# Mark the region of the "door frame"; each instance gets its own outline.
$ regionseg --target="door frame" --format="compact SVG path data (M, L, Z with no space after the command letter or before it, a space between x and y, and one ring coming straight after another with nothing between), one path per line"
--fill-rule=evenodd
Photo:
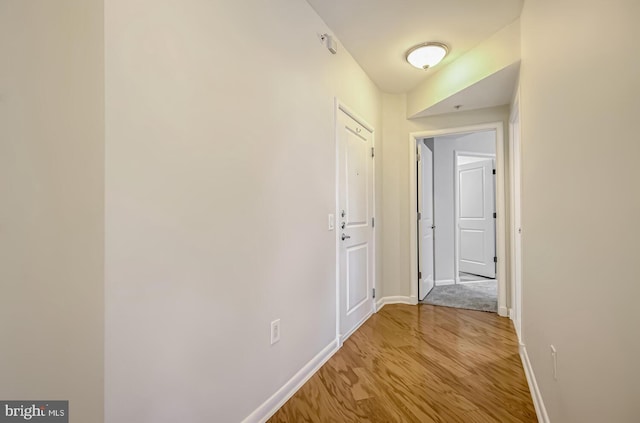
M511 108L509 123L510 183L511 215L510 227L511 237L510 249L511 259L510 263L512 284L511 295L511 306L509 313L512 320L518 337L521 342L522 339L522 245L522 241L521 234L517 233L521 229L522 223L521 216L521 198L522 194L521 181L521 171L522 167L521 160L522 155L521 140L520 98L518 89L515 95ZM520 251L515 247L519 240L520 244ZM516 181L520 182L520 186L516 190ZM516 158L516 144L519 157ZM516 216L520 216L520 222L517 221ZM516 269L519 265L520 269Z
M335 282L336 296L336 323L335 330L338 349L342 346L344 341L364 323L373 313L377 312L376 305L376 298L372 297L372 313L367 315L350 333L341 335L340 330L340 232L338 223L339 209L339 197L340 193L339 178L340 153L338 140L339 122L338 118L340 111L345 113L366 129L371 132L372 144L375 152L375 146L376 144L374 127L352 109L339 100L337 97L334 97L334 139L335 161L335 194L334 215L335 223L334 227L336 276ZM373 230L372 245L373 250L372 277L372 289L376 292L376 281L377 251L376 247L377 229L375 224L372 229ZM372 176L371 174L373 196L372 213L372 218L375 220L377 204L376 201L376 188L375 183L376 177L375 154L372 159Z
M488 153L468 152L464 151L454 150L454 233L454 278L455 284L460 284L459 269L459 255L460 235L458 230L459 210L459 181L457 169L458 169L458 157L461 156L486 158L487 159L493 159L494 163L493 162L494 167L497 166L496 161L496 155ZM494 207L497 212L496 190L494 185ZM496 232L497 222L494 223L494 232ZM496 254L497 252L497 234L493 234L496 236Z
M508 258L506 252L506 215L507 211L505 193L505 164L503 122L499 121L481 124L415 132L409 134L409 173L408 177L409 193L409 223L410 227L409 240L410 262L410 299L413 304L417 304L418 291L417 266L417 188L416 152L417 142L425 138L431 138L439 136L458 134L465 134L490 130L494 130L496 134L496 207L497 216L496 223L496 251L498 259L497 268L498 314L504 317L508 316L507 299L507 281L506 262Z

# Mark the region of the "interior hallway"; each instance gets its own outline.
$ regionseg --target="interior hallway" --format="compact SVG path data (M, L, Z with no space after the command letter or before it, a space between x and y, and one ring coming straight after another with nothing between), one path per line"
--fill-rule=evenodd
M87 0L0 0L0 288L0 398L4 400L67 399L75 423L263 423L284 397L294 393L299 376L333 351L341 323L339 250L336 131L337 101L374 128L374 212L376 304L387 304L361 332L377 326L388 339L377 354L423 364L429 369L403 376L402 381L421 388L424 398L449 397L455 405L423 402L411 416L477 408L491 418L503 408L476 404L480 396L497 395L492 379L481 385L474 372L490 370L503 386L501 365L486 366L492 356L501 364L516 365L515 340L509 331L510 356L442 349L459 340L456 331L472 333L458 342L475 350L474 340L502 338L482 333L497 316L460 311L455 314L481 321L420 328L439 337L419 342L397 329L389 304L417 302L417 266L412 266L413 239L413 133L436 137L455 128L502 127L503 147L496 150L497 197L505 205L495 220L506 241L498 255L501 315L511 314L518 329L522 362L536 388L531 392L543 423L637 423L640 415L640 284L626 269L637 261L640 221L638 117L640 113L640 55L635 54L640 36L640 1L522 0L411 1L273 0L221 1ZM331 377L321 372L331 390L343 387L356 396L341 403L362 412L408 401L398 380L402 365L375 360L348 343L331 364L353 357L353 369L342 368ZM424 71L411 66L404 55L416 44L440 40L452 50L439 66ZM413 326L426 314L443 316L453 311L422 306L418 315L399 307ZM331 52L321 34L336 37L337 53ZM278 321L280 342L271 344L272 323ZM385 375L384 393L366 391L379 384L378 375Z
M433 306L387 305L370 319L346 341L341 349L271 418L270 422L475 422L536 422L537 420L518 352L518 342L510 320L489 313Z

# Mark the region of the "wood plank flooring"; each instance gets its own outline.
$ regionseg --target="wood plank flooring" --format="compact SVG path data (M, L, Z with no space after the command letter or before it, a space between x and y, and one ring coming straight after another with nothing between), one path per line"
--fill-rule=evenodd
M270 423L331 422L441 422L447 423L516 422L537 422L536 416L518 353L518 342L510 321L491 313L425 305L387 305L370 319L346 341L341 349L270 419Z

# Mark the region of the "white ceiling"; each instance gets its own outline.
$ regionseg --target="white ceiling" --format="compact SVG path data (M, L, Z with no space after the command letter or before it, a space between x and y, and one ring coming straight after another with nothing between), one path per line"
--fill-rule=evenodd
M455 59L516 19L521 11L523 0L307 0L364 70L383 92L400 93L409 91L439 68ZM405 54L410 47L428 41L443 42L449 46L450 52L440 65L426 71L414 68L405 61Z

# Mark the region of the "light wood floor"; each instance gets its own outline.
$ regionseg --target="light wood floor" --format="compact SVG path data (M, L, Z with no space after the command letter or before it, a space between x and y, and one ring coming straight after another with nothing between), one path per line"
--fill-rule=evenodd
M446 423L507 422L537 422L534 409L519 356L517 339L510 321L491 313L425 305L416 306L400 305L387 305L370 319L346 341L341 349L271 418L268 422L442 422Z

